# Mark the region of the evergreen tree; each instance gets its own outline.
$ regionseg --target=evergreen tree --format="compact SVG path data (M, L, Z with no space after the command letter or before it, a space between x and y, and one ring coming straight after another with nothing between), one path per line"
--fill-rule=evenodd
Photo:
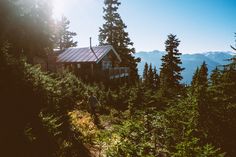
M211 81L211 85L214 86L219 85L221 82L221 74L220 70L216 67L212 72L210 77Z
M193 77L192 82L192 88L191 86L193 94L195 94L197 97L199 101L203 102L207 99L206 96L208 94L206 94L208 86L208 69L206 64L205 61L204 61L199 70L198 67Z
M208 71L207 64L204 62L206 61L204 61L200 68L199 72L198 81L198 85L202 86L203 87L206 89L208 86L208 77L207 79L208 75Z
M160 80L159 76L157 72L156 66L154 66L153 75L154 73L154 88L157 89L159 88L160 84Z
M179 52L178 47L180 42L178 38L176 38L176 35L171 34L167 36L169 37L168 38L165 43L166 49L167 54L162 57L162 64L160 70L160 79L161 87L164 91L168 91L167 95L168 94L170 96L179 92L181 88L180 80L181 81L182 80L181 71L183 71L185 69L180 66L182 63L180 59L180 57L181 53Z
M143 81L146 86L148 83L148 63L146 62L144 67L143 76L143 80L145 81Z
M154 75L152 67L152 64L150 63L148 71L148 87L152 89L153 89L154 85Z
M235 149L236 143L235 139L231 139L234 135L236 130L236 126L231 124L236 124L236 119L235 115L236 109L236 68L235 70L232 66L228 66L230 67L226 67L223 71L218 71L211 74L218 77L211 78L211 80L212 84L211 84L210 88L208 88L210 95L210 96L207 101L210 101L208 108L208 112L207 114L209 118L204 120L208 123L207 124L206 131L204 131L208 133L208 139L212 141L215 145L219 145L226 152L228 156L235 156L236 152Z
M208 73L208 69L206 64L205 61L204 61L200 68L201 69L197 68L195 72L191 83L192 87L194 90L198 90L204 88L205 91L208 86L208 77L207 79Z
M231 48L236 51L236 39L235 41L235 47L231 45ZM236 37L236 32L235 34L235 39Z
M230 67L223 70L222 74L221 83L223 87L224 92L229 96L231 95L234 100L234 103L236 103L236 97L232 95L235 95L236 89L236 69L234 67L230 66Z
M193 76L191 84L193 88L196 84L197 86L198 77L199 73L199 69L198 66Z
M102 27L99 28L100 35L99 33L99 39L100 45L108 45L106 44L112 45L117 52L120 56L122 60L121 64L119 65L124 66L131 68L130 69L130 81L133 82L137 81L138 79L137 67L137 63L140 62L140 58L136 59L134 58L133 54L135 53L135 49L133 47L133 43L130 39L128 35L130 35L125 30L127 27L124 23L119 14L117 11L119 6L121 3L117 0L105 0L104 2L105 6L103 9L105 14L103 17L105 21L105 25L104 23Z
M208 86L208 69L206 64L205 61L204 61L199 70L198 67L193 77L191 91L193 96L196 98L197 102L198 109L199 115L199 125L198 127L201 132L202 133L207 132L207 127L209 119L209 95L207 90Z
M234 68L236 68L236 55L235 55L231 58L227 60L231 61L232 62L224 67L229 67L230 66ZM236 50L236 38L235 40L235 46L230 45L232 46L231 47L235 52ZM236 37L236 32L235 34L235 39Z
M230 58L231 62L230 66L233 66L231 67L236 68L236 55L234 55L231 59ZM231 48L235 51L236 51L236 47L231 46ZM236 44L236 39L235 41L235 46ZM235 32L235 36L236 38L236 34Z
M236 129L236 125L232 125L232 124L236 124L236 115L235 117L236 109L236 69L232 66L231 66L223 71L221 87L218 91L219 95L216 97L219 102L216 104L222 106L220 107L222 108L218 109L218 113L220 113L220 118L218 114L218 116L221 121L221 125L216 122L214 123L219 126L218 127L220 131L221 134L217 136L222 137L217 142L221 143L222 147L228 152L229 152L229 156L235 156L236 152L235 148L236 146L236 142L235 137L233 140L232 137L234 136ZM219 98L223 100L221 103L219 100Z
M62 16L61 20L57 22L56 26L55 39L55 48L57 48L61 50L66 49L64 48L75 47L77 46L77 42L73 40L73 37L77 35L75 32L73 32L69 31L69 27L70 21L64 16Z
M14 55L18 57L24 54L27 58L27 62L34 63L35 58L45 58L47 54L52 48L53 44L52 39L53 35L52 26L53 21L52 16L52 12L51 5L50 1L44 0L34 0L20 1L4 0L0 2L0 15L1 13L0 22L0 31L1 29L0 38L0 43L5 43L3 42L8 41L11 45L9 52Z

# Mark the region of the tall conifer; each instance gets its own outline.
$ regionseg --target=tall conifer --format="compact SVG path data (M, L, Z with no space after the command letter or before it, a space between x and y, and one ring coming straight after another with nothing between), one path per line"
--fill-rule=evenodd
M5 0L0 0L0 29L1 27L0 44L1 44L7 41L11 44L9 51L16 56L25 55L28 62L34 63L35 58L46 58L46 54L52 49L53 43L51 39L53 35L52 32L52 26L53 20L52 15L51 2L47 0L26 0L28 1L23 0L19 1Z
M220 70L216 67L212 72L210 78L212 87L213 86L221 84L220 83L221 78L221 74Z
M154 76L154 88L157 89L159 88L160 84L160 78L157 72L156 66L155 65L153 70Z
M60 21L58 21L56 25L55 40L55 48L60 48L58 49L62 50L66 48L73 47L77 46L77 42L73 40L73 37L77 35L75 32L69 31L69 29L70 21L64 16L62 16Z
M198 78L199 72L199 68L198 66L193 76L191 84L193 86L197 85Z
M203 95L204 96L206 92L206 90L208 86L208 69L206 64L205 61L204 61L200 68L201 69L197 68L192 79L191 85L192 93L198 96L199 96L199 94ZM202 99L201 97L200 99Z
M138 77L137 68L137 64L140 60L140 58L136 59L135 59L133 55L135 52L135 50L133 46L133 42L130 41L129 34L125 30L127 27L121 18L118 12L117 13L118 8L121 3L117 0L105 0L104 2L105 6L103 9L105 14L103 17L105 21L105 22L102 27L99 28L99 41L100 45L105 45L109 44L113 46L122 59L121 66L129 67L130 69L130 78L131 82L133 82L137 81Z
M152 64L150 63L148 71L148 86L151 88L153 88L154 84L154 75L152 67Z
M204 61L199 70L198 67L193 77L191 90L192 88L192 93L196 98L198 106L199 116L199 129L202 130L206 130L207 126L207 121L209 117L208 115L209 109L209 96L207 88L208 88L208 70L207 65Z
M207 63L206 65L205 60L201 66L200 71L199 69L198 83L200 85L206 88L208 85L208 80L207 75L208 77L208 72Z
M146 62L144 67L143 76L143 80L144 84L147 84L148 80L148 63Z
M165 43L166 50L167 54L162 57L162 64L160 70L161 71L160 74L161 88L167 91L169 91L168 94L172 95L174 94L181 89L181 86L180 81L182 80L181 71L183 71L185 69L180 66L182 63L180 57L181 53L179 52L178 47L180 42L178 38L176 38L176 35L171 34L167 36L169 37L168 38Z

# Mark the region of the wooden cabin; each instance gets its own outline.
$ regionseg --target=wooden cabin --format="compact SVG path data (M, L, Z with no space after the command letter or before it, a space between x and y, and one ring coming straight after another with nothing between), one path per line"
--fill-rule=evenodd
M58 54L56 64L64 68L62 69L67 69L70 71L74 72L77 76L86 80L102 80L106 79L127 78L129 75L129 68L127 67L120 67L119 65L121 61L120 57L113 47L113 46L109 45L106 45L102 46L89 47L79 48L70 48L66 49Z

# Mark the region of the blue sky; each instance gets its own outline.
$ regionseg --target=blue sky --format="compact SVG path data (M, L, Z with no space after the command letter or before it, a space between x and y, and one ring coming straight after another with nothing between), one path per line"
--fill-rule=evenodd
M122 4L119 8L119 12L126 25L128 26L127 30L131 39L134 43L135 51L146 51L159 50L163 51L165 48L164 43L167 38L167 35L171 33L176 34L181 41L179 48L181 52L186 53L213 51L231 51L230 44L234 44L234 32L236 32L236 0L120 0ZM78 36L76 39L79 47L83 47L88 46L90 35L93 39L93 45L98 45L98 36L99 28L104 22L103 17L103 0L54 0L54 14L55 18L59 18L63 13L71 22L71 30L77 32Z

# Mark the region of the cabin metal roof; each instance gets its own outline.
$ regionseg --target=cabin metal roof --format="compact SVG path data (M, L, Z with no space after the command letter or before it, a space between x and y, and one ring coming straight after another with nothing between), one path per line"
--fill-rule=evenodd
M105 45L103 46L98 46L92 47L92 50L90 47L78 48L68 48L63 51L58 56L57 62L68 63L73 63L90 62L95 62L97 63L110 52L113 52L119 61L121 61L121 59L119 55L117 53L113 47L114 46L109 45Z

